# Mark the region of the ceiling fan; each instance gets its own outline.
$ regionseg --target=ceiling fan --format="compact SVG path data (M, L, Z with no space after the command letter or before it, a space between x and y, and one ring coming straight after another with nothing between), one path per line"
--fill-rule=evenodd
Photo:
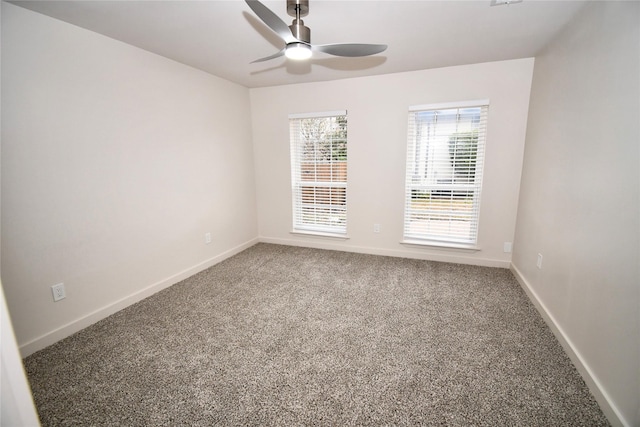
M309 14L309 0L287 0L287 13L295 18L289 27L277 15L257 0L245 0L248 5L261 20L285 42L285 47L275 54L252 61L252 63L267 61L285 55L288 59L302 60L310 58L313 50L341 57L359 57L377 54L386 50L387 45L381 44L359 44L355 43L337 44L312 45L310 41L310 28L306 26L301 18Z

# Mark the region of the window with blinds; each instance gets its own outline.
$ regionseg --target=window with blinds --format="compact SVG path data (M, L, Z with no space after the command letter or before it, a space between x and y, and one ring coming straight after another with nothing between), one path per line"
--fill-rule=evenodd
M293 217L293 231L342 236L346 235L347 219L347 120L346 111L294 115L289 115L292 173Z
M488 109L488 101L473 101L475 102L410 107L409 114L406 184L405 195L404 240L408 242L472 246L477 243L480 200Z

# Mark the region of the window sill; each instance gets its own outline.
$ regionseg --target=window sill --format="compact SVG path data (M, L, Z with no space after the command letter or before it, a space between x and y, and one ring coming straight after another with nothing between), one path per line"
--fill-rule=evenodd
M290 233L293 234L309 236L322 237L337 239L342 240L348 240L349 238L348 234L334 233L324 232L305 230L291 230Z
M453 249L472 252L476 252L481 250L481 248L477 246L470 244L456 243L448 242L444 242L429 240L406 239L399 242L404 245L424 247L429 247L449 249Z

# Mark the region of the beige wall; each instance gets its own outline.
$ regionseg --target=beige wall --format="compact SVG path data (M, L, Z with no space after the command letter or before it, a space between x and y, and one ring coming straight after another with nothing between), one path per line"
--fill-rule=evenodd
M578 360L578 366L591 375L592 387L612 420L617 417L628 425L640 425L640 272L640 2L595 2L589 4L568 28L536 58L513 261L516 273L557 329L561 339ZM537 253L543 254L542 269L536 267Z
M515 60L336 81L255 89L251 89L251 97L260 238L270 242L382 254L508 267L512 255L503 251L504 243L513 241L531 79L534 59ZM408 107L414 105L471 100L490 99L488 134L480 220L479 241L480 251L475 252L445 249L417 248L401 244L403 230L405 161L407 138ZM292 113L317 112L345 109L348 113L348 234L350 238L344 241L291 234L292 213L288 115ZM381 224L381 233L373 233L373 224Z
M2 15L2 280L17 339L24 353L29 353L209 265L257 240L257 226L248 89L117 41L3 2ZM67 299L53 303L50 286L62 282L66 285ZM205 232L212 232L212 244L204 244Z

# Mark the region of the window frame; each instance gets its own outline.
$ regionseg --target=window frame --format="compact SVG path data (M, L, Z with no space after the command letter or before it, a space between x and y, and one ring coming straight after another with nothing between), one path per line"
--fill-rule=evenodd
M348 200L347 196L348 142L348 122L346 109L320 112L289 114L290 155L291 163L292 227L291 233L336 238L347 239L347 224ZM330 119L343 116L345 120L344 130L345 134L344 143L344 152L345 160L337 160L333 159L309 162L314 165L314 179L308 180L303 178L302 140L298 132L301 121L305 119ZM335 225L318 221L318 216L331 215L337 211L341 211L339 224ZM314 198L329 198L329 204L303 201L312 193ZM318 175L322 174L321 169L327 174L326 165L329 165L329 181L318 180ZM314 221L304 222L305 212L314 211ZM335 141L331 140L323 141L329 144L331 151ZM344 180L335 180L333 175L344 176ZM335 170L333 165L344 162L344 165ZM318 215L317 210L331 212ZM324 195L318 196L324 189ZM337 200L333 200L337 192ZM342 204L343 208L336 208ZM318 165L323 165L319 170ZM334 152L330 151L332 157ZM304 187L307 189L305 194Z
M404 212L403 223L403 244L452 248L471 250L479 250L478 241L480 226L480 208L487 137L488 118L490 103L488 99L436 104L418 105L409 107L408 117ZM443 161L423 159L424 171L418 169L419 163L418 146L422 151L435 150L434 146L439 144L441 153L443 144L442 135L439 140L432 137L430 141L420 142L416 114L458 109L455 121L455 132L449 133L447 137L450 151L451 135L467 132L473 132L474 126L464 131L457 131L460 122L460 112L465 109L480 108L480 116L477 128L478 136L474 143L476 148L473 159L473 168L469 167L469 160L454 163L449 152L451 182L438 183L434 181L434 175L428 168L442 167ZM455 211L454 201L467 200L469 196L463 196L471 193L470 213ZM452 231L452 225L461 214L470 218L458 221L459 228L466 227L463 223L468 222L469 232L464 235L459 232ZM463 180L456 175L459 167L467 166L467 181L472 174L471 182L456 183L457 178ZM448 220L449 234L432 231L438 227L432 224L439 220L444 223ZM416 192L422 192L428 199L422 208L413 207L416 200ZM423 227L426 231L417 230L417 218L423 218L425 223ZM446 195L443 202L433 201L439 197L433 197L433 193ZM434 214L434 206L443 209L443 213ZM444 208L449 200L449 211Z

